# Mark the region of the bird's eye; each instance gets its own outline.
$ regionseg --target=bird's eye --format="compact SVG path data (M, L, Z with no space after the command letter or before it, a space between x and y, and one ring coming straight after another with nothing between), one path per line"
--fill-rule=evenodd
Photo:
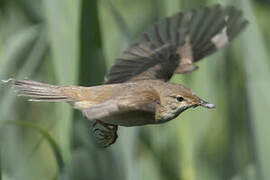
M178 96L177 99L180 103L181 102L185 100L184 99L182 96Z

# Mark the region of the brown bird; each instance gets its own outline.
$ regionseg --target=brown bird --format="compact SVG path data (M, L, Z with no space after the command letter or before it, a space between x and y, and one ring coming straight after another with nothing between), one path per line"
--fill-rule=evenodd
M80 109L88 119L93 122L93 131L95 136L100 142L102 146L106 147L114 143L117 137L117 126L137 126L149 124L159 124L172 120L188 108L200 106L213 109L214 105L203 100L196 95L190 90L181 85L168 82L174 73L178 73L182 74L194 71L198 68L193 63L198 61L208 55L223 47L244 29L248 22L242 18L242 12L231 6L223 7L216 5L215 6L202 8L179 13L171 17L160 21L151 27L128 49L120 56L110 70L105 79L105 85L91 87L71 86L56 86L29 80L20 80L10 79L4 82L11 82L14 87L18 90L18 94L24 96L29 97L31 101L62 102L68 102L76 109Z

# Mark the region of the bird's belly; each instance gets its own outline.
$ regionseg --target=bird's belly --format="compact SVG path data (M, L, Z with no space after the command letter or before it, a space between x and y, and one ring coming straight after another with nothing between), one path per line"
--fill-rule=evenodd
M156 124L155 120L155 116L153 113L142 111L133 111L131 112L127 112L115 115L101 119L101 121L105 122L106 123L122 126L139 126L149 124Z

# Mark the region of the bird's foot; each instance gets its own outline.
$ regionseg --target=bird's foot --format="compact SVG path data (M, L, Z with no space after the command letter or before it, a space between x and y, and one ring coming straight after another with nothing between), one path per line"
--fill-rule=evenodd
M118 126L116 125L109 124L101 122L100 120L96 120L93 124L93 128L92 130L93 134L97 141L99 145L100 145L105 148L106 147L108 147L114 143L115 143L116 140L118 136L117 133Z

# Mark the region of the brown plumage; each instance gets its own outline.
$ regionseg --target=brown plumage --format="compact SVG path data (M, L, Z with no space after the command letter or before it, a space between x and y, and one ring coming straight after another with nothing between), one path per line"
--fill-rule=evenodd
M68 102L75 108L81 110L89 120L93 121L93 131L96 138L101 139L104 147L108 146L115 142L117 135L117 126L136 126L148 124L157 124L166 122L173 119L188 108L202 106L208 108L214 108L213 104L208 103L197 96L190 90L180 85L167 82L174 73L187 73L198 69L193 63L223 47L245 28L247 21L242 18L242 12L231 6L223 8L219 5L215 6L192 10L164 19L152 26L128 49L120 56L109 72L105 79L105 85L91 87L71 86L57 86L26 80L20 80L10 79L20 95L28 97L33 101L59 102Z
M157 80L146 80L135 82L131 82L90 87L72 86L58 86L50 85L29 80L20 80L10 79L17 91L18 95L29 97L31 101L59 102L60 101L69 103L76 109L82 110L83 112L89 120L101 119L103 122L116 125L129 126L135 126L149 124L162 123L172 119L182 112L176 107L180 107L183 102L178 102L177 97L181 95L185 100L185 107L203 105L207 104L188 89L180 85L171 83L167 83ZM147 117L139 116L131 116L127 119L119 117L128 117L131 112L137 114L143 114ZM117 115L117 119L113 117ZM203 104L199 103L204 102Z

